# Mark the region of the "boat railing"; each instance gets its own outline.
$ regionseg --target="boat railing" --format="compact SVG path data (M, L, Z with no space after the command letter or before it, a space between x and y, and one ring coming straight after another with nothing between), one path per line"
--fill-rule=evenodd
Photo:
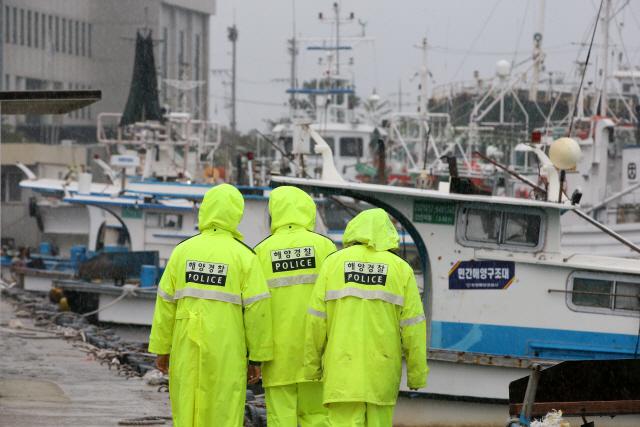
M173 113L167 116L165 125L159 122L137 122L129 127L129 132L123 134L123 127L118 126L122 113L100 113L97 119L97 140L103 144L114 144L143 145L199 146L203 152L208 148L217 148L221 142L221 127L217 122L205 120L193 119L189 113ZM178 138L171 138L177 133Z

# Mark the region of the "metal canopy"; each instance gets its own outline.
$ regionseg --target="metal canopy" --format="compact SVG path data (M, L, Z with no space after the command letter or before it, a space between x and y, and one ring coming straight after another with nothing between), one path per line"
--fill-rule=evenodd
M47 90L45 91L0 91L0 95L1 111L2 115L12 115L23 114L30 115L53 114L65 114L75 110L83 108L100 100L102 95L100 90Z

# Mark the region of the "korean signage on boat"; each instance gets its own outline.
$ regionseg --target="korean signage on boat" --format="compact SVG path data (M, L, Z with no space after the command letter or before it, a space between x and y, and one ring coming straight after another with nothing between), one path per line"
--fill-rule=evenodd
M456 263L449 273L449 289L465 290L478 289L507 289L513 282L515 278L515 263L508 261L475 261L460 261Z

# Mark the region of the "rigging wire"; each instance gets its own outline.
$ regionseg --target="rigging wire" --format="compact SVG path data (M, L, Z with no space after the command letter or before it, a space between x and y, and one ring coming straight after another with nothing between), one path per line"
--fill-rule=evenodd
M633 68L629 59L630 59L623 39L621 28L621 24L619 24L615 15L614 18L618 32L621 42L623 50L627 59L630 72L631 79L634 87L637 93L640 93L634 74L635 74ZM634 113L629 108L630 116L631 118L635 118L637 122L640 121L640 117L636 117Z
M511 70L513 70L520 42L522 37L527 16L529 10L530 0L527 0L527 3L525 9L525 13L522 22L520 26L520 32L516 43L516 47L511 61Z
M585 62L583 71L575 102L573 107L570 125L569 130L569 137L571 133L578 101L579 101L582 88L586 71L588 65L588 61L590 56L596 31L604 0L601 0L600 7L597 14L590 44Z
M501 1L502 0L497 0L494 6L489 15L485 21L480 31L469 49L463 58L458 68L451 79L452 81L456 79L457 76L476 43L477 43L481 35L494 13Z

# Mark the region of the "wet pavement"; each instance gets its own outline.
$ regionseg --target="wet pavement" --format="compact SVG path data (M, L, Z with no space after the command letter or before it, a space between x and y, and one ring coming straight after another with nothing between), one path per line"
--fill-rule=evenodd
M127 379L95 360L63 338L40 339L18 337L6 331L8 323L15 318L15 308L5 301L0 301L0 385L0 427L77 426L117 426L121 420L150 416L171 416L169 394L164 392L158 392L158 386L148 386L144 380L134 378ZM29 318L18 319L24 326L33 327L33 321ZM19 333L28 334L29 330Z

